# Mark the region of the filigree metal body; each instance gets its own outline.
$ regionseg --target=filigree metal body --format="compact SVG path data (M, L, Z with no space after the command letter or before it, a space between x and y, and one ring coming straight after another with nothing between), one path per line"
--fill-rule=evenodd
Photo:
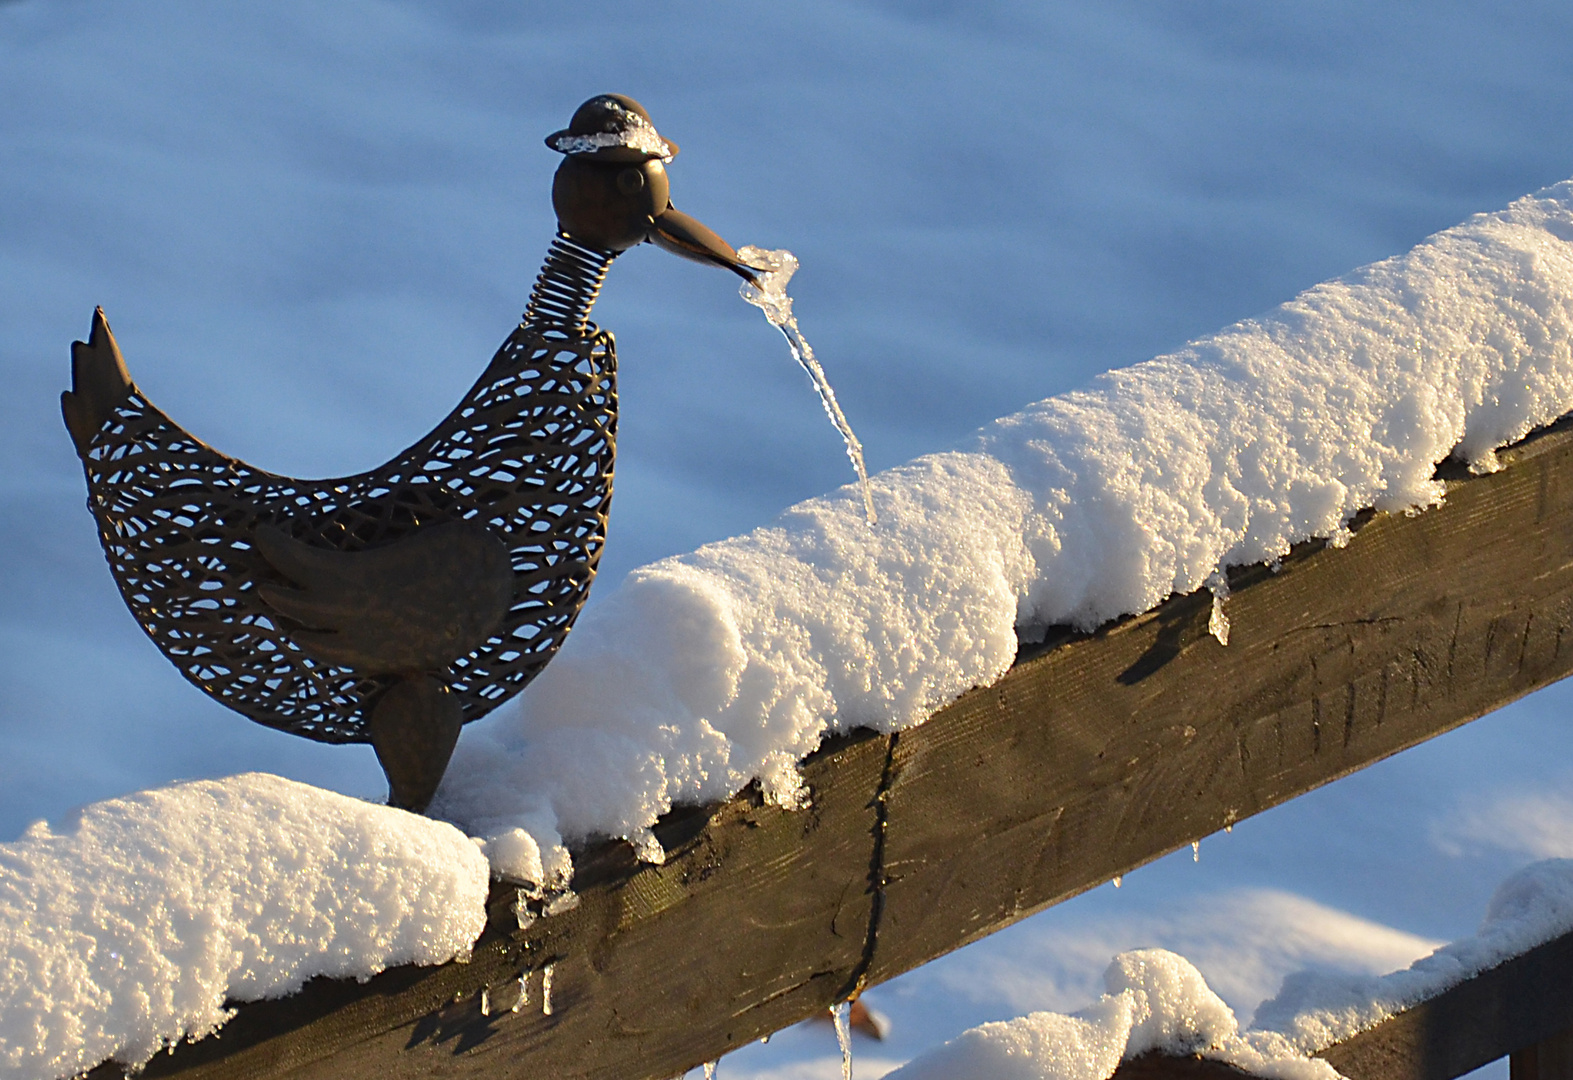
M605 540L613 474L617 414L615 346L612 337L587 320L607 271L619 251L645 240L749 276L729 247L700 224L670 209L663 164L677 149L656 136L643 109L629 99L605 95L581 106L553 195L562 224L532 293L525 317L460 404L426 437L377 470L339 479L300 480L268 473L212 449L158 410L133 383L100 309L88 341L73 347L73 388L62 396L65 419L81 458L103 547L125 602L153 641L192 683L258 723L324 742L372 742L390 781L392 803L424 810L441 778L460 728L519 692L558 650L586 599Z
M522 689L561 644L587 596L604 542L613 476L616 418L615 353L612 336L589 325L580 334L523 324L513 333L457 408L427 437L380 468L349 478L303 481L268 473L209 448L148 402L134 386L82 451L92 508L109 564L128 606L149 636L193 684L259 723L327 742L367 742L366 709L397 678L401 664L335 664L331 649L312 649L302 629L331 637L379 623L376 596L433 568L441 571L432 594L462 591L466 565L441 567L440 552L375 569L341 624L324 628L286 605L268 603L269 591L302 584L259 550L258 529L272 530L317 551L377 553L440 522L479 521L506 546L513 588L505 615L481 642L430 668L456 696L466 721L477 718Z

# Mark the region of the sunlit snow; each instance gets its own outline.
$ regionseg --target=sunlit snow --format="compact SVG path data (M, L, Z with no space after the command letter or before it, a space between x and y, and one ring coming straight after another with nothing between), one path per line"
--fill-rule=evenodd
M885 513L871 530L854 488L790 508L772 526L634 571L585 621L517 708L473 728L462 742L437 807L480 837L494 869L520 879L561 881L569 866L564 842L598 833L629 836L646 859L661 856L648 826L675 802L726 797L757 775L780 803L800 800L795 762L831 730L904 728L1010 665L1020 632L1059 622L1085 627L1212 583L1223 619L1219 569L1277 557L1302 538L1340 539L1357 509L1420 510L1442 497L1432 466L1453 452L1480 470L1494 467L1494 450L1566 411L1573 397L1573 181L1437 235L1411 252L1311 290L1276 311L994 423L961 450L929 456L870 478ZM187 784L93 805L59 836L41 824L4 851L6 1000L0 1049L26 1076L74 1070L111 1054L139 1062L168 1041L209 1031L224 1019L223 1002L286 993L314 974L367 975L393 962L439 962L463 951L480 928L486 872L479 848L448 826L263 775ZM1232 1038L1233 1015L1186 964L1130 958L1116 963L1108 997L1080 1017L1036 1021L957 1043L1044 1049L1098 1066L1130 1048ZM1564 918L1566 883L1544 867L1506 885L1482 936L1377 983L1306 977L1257 1012L1309 1046L1526 943L1524 927ZM1231 1051L1307 1077L1250 1034ZM541 1010L552 1012L550 968L543 972ZM1176 993L1181 1025L1163 1019Z
M1347 542L1347 521L1363 507L1410 513L1437 504L1443 486L1432 477L1437 462L1456 454L1477 471L1495 468L1495 450L1573 408L1573 181L1481 214L1410 251L1316 287L1268 313L983 428L964 448L921 458L870 478L882 519L870 529L855 487L786 510L774 525L633 571L590 611L520 704L466 730L434 809L489 840L496 868L528 878L540 855L508 861L500 852L534 847L557 867L564 843L595 834L629 837L647 858L661 857L648 829L672 804L725 798L758 777L768 796L794 806L801 795L795 764L830 732L866 727L886 732L919 723L970 687L990 683L1014 658L1019 636L1066 623L1084 630L1210 584L1216 598L1212 632L1227 641L1222 569L1284 556L1296 541Z
M1573 859L1534 863L1501 883L1477 934L1442 947L1403 970L1380 976L1337 975L1323 970L1290 974L1277 997L1261 1005L1250 1027L1242 1031L1234 1013L1186 958L1159 948L1117 954L1104 975L1106 993L1090 1006L1070 1014L1043 1011L976 1027L888 1075L905 1080L1104 1080L1125 1060L1150 1052L1202 1056L1232 1063L1255 1075L1293 1080L1331 1080L1338 1075L1328 1064L1307 1057L1535 946L1573 931Z
M333 475L378 464L446 411L517 315L553 224L547 192L557 157L539 142L585 94L617 89L639 96L688 151L673 170L681 205L729 236L789 245L806 257L802 296L839 388L879 467L956 442L985 420L1237 318L1569 171L1568 7L1534 2L1509 20L1487 4L1433 8L1342 3L1262 9L1087 4L706 6L684 29L695 50L654 49L672 18L593 3L553 9L480 4L70 5L23 0L1 5L7 203L27 209L0 222L0 352L7 365L0 619L4 643L0 813L9 839L41 815L69 834L69 806L130 790L260 767L373 797L384 789L369 748L322 747L253 725L207 701L158 658L121 607L81 503L81 474L57 418L67 353L93 304L106 303L149 390L223 449L294 475ZM1565 712L1573 684L1566 683L1209 840L1207 860L1169 859L870 992L897 1017L892 1042L858 1046L860 1080L971 1024L1031 1009L1075 1009L1111 954L1154 941L1185 953L1243 1018L1299 962L1373 972L1409 963L1419 938L1453 937L1521 854L1565 856ZM744 529L844 476L845 461L775 340L714 272L645 248L619 261L596 316L618 334L624 378L617 504L598 593L631 567ZM536 788L490 804L493 859L535 880L564 872L556 798ZM839 1076L834 1036L827 1025L727 1055L721 1078ZM1043 950L1003 971L989 963L1026 939ZM1246 905L1218 901L1240 886L1272 885Z
M1147 949L1117 955L1105 973L1106 993L1096 1002L1072 1015L1044 1012L976 1027L887 1075L900 1080L1107 1080L1123 1060L1154 1051L1184 1056L1196 1053L1232 1063L1257 1076L1287 1080L1334 1080L1339 1075L1326 1063L1305 1058L1280 1036L1269 1032L1241 1032L1233 1012L1207 985L1200 973L1186 959L1165 950Z
M227 1003L285 996L316 975L366 977L394 964L438 964L466 954L485 923L488 866L474 844L450 825L261 773L175 785L90 805L54 828L39 821L14 842L0 845L0 1076L36 1080L78 1073L112 1056L127 1065L140 1065L167 1044L207 1035L229 1019Z
M1313 971L1288 976L1277 996L1259 1005L1252 1026L1280 1032L1307 1053L1342 1040L1392 1014L1434 996L1541 943L1573 932L1573 859L1554 859L1533 863L1510 876L1498 886L1476 935L1449 943L1405 969L1381 976L1355 976Z

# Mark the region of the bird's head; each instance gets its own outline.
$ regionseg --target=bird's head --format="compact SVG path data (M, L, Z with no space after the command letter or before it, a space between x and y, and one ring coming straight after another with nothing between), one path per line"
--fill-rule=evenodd
M754 271L739 259L734 249L705 225L671 207L665 164L677 156L678 147L658 134L646 110L637 101L622 95L606 94L589 99L575 111L568 128L546 137L547 145L565 156L553 180L553 204L562 231L579 243L606 251L620 252L648 241L686 258L724 267L758 286Z

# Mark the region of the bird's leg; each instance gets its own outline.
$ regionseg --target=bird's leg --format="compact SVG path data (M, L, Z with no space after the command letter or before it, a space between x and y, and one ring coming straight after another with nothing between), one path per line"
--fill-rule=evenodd
M422 814L433 798L445 772L463 724L462 710L457 699L439 680L423 674L403 677L385 692L370 713L367 728L374 750L390 784L389 805Z

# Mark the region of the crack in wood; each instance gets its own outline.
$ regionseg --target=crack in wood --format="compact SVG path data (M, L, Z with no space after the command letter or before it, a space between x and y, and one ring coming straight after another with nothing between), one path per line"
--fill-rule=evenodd
M1489 670L1492 657L1494 653L1499 629L1502 620L1500 616L1490 619L1487 630L1482 663L1482 670Z
M897 732L888 735L885 758L878 786L872 802L875 815L869 877L871 896L869 919L861 954L837 1000L849 1000L856 997L866 987L868 974L874 960L889 881L885 863L885 844L889 821L888 798L894 774L895 751L901 734Z
M1450 639L1445 669L1445 675L1450 692L1454 681L1454 666L1457 650L1459 633L1462 624L1463 602L1459 601L1456 606L1454 625Z
M1366 618L1354 618L1330 622L1309 623L1302 627L1294 628L1283 636L1287 638L1309 631L1326 630L1339 630L1362 626L1379 626L1402 623L1407 620L1399 617L1370 617Z

